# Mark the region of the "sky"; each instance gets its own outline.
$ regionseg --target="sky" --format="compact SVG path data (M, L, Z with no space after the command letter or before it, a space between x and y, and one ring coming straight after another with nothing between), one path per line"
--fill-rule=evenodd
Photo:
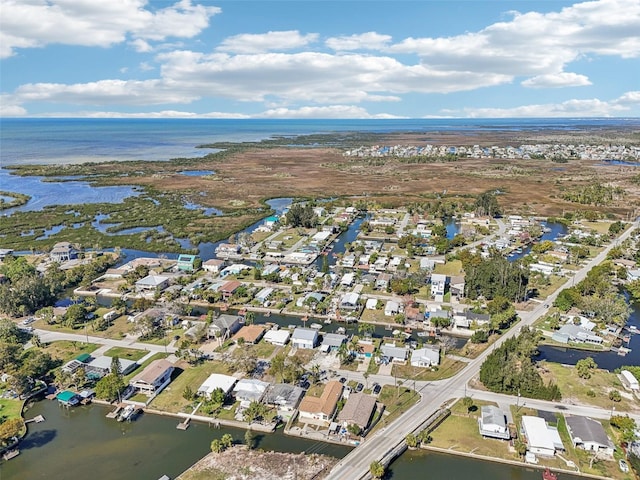
M542 1L512 0L352 0L224 1L202 0L2 0L0 4L0 116L8 117L335 118L640 117L640 0Z

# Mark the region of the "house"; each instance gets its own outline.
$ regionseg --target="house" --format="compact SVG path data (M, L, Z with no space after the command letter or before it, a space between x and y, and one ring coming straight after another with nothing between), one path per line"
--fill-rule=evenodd
M91 378L100 378L111 372L111 369L113 358L108 356L100 356L92 359L90 362L86 363L84 367L88 377ZM127 375L136 369L138 365L135 361L119 358L120 368L122 375Z
M233 257L237 257L239 255L241 248L239 244L232 244L227 243L221 244L215 249L216 257L226 259Z
M600 344L603 342L603 338L580 326L572 324L565 324L558 331L553 333L552 339L560 343L567 344L570 342L579 343L587 343Z
M323 337L321 345L321 351L326 353L338 350L347 340L347 336L345 335L334 333L326 333Z
M309 292L303 296L297 299L296 304L297 307L302 307L306 305L315 303L319 303L323 301L325 297L323 294L316 292Z
M431 294L436 302L443 302L444 300L445 289L447 280L447 276L443 274L431 274Z
M425 345L425 347L418 349L412 351L411 356L411 365L417 367L430 367L439 365L440 361L440 347L433 345Z
M307 349L311 349L315 348L318 344L318 331L314 329L304 328L295 328L291 337L291 343L294 348Z
M359 300L359 296L356 292L345 293L342 298L340 304L340 309L347 310L355 310L359 308L358 302Z
M237 381L236 377L220 374L213 373L200 386L197 391L198 394L210 399L212 394L216 389L220 389L226 397L229 395Z
M379 290L386 290L389 286L392 277L391 274L387 273L380 273L377 278L376 281L375 288Z
M568 432L574 447L579 447L585 450L599 453L607 456L612 457L614 452L614 444L607 435L601 423L588 417L576 416L565 416L565 420Z
M375 298L370 298L368 299L367 300L365 306L366 309L372 310L376 310L377 308L378 300Z
M543 418L524 415L521 420L521 430L526 439L527 445L527 450L533 454L543 456L554 457L556 449L563 450L564 448L559 435L557 429L548 426L546 422Z
M402 363L406 362L408 357L409 351L406 347L397 347L393 345L385 344L380 346L381 355L388 358L390 362Z
M490 405L481 406L481 414L478 420L479 431L482 436L507 440L511 438L506 419L505 413L498 407Z
M161 291L165 289L169 286L169 277L158 275L147 275L147 276L137 281L135 285L136 291L140 292L151 291Z
M264 404L276 407L278 411L293 412L298 406L304 394L304 390L300 387L287 384L275 384L269 386L262 400Z
M232 296L242 285L241 281L234 280L230 280L232 281L225 282L218 290L222 295L225 300L227 300L232 297Z
M77 258L78 252L70 242L57 242L53 247L49 255L52 261L60 263L68 261Z
M206 261L205 261L202 266L205 271L209 273L219 273L222 268L225 264L225 260L215 259L210 259Z
M428 316L429 322L432 326L434 323L434 319L445 319L442 321L437 322L441 327L449 324L445 320L450 321L449 311L447 310L438 309L430 312L425 312L425 316L429 315Z
M261 304L264 304L274 291L274 289L270 287L266 287L262 289L255 295L254 300Z
M184 337L189 340L196 343L200 341L207 334L207 330L206 323L201 321L196 321L192 322L184 321L183 324L188 325L187 329L184 333Z
M371 358L375 351L375 346L372 341L366 340L359 340L357 344L357 348L355 354L358 359L362 359Z
M258 325L255 324L251 325L246 325L241 328L232 338L236 343L241 337L247 343L251 344L255 344L259 342L262 338L265 332L265 327Z
M266 332L263 338L266 342L270 343L277 346L284 346L288 342L290 337L290 331L283 329L276 330L272 329Z
M637 379L630 371L626 370L622 370L620 373L620 378L624 386L628 389L634 391L639 391L640 389L639 383Z
M423 270L432 271L435 267L435 260L425 257L421 257L420 260L420 269Z
M179 271L192 272L196 270L195 265L198 258L196 255L180 254L177 260L176 266Z
M385 308L384 312L385 316L393 316L399 313L400 307L400 305L396 302L392 300L388 300L385 306Z
M140 392L151 396L160 392L171 382L171 376L175 368L172 363L165 359L159 359L153 361L143 370L132 378L129 384Z
M346 273L341 279L340 284L347 287L352 285L354 282L355 278L355 274L352 272L348 273Z
M244 378L239 380L233 388L233 395L235 396L236 400L241 402L241 407L248 407L251 402L260 402L270 384L256 379Z
M465 276L452 276L450 279L450 289L451 297L454 297L458 299L464 297L465 287Z
M220 271L220 277L223 278L229 275L237 275L241 274L245 270L250 270L251 268L250 266L243 264L233 264L226 267Z
M376 397L362 393L352 393L349 396L343 408L337 416L337 421L342 424L345 428L349 425L356 425L363 430L367 429L376 409L377 403Z
M328 425L333 418L335 414L338 402L342 396L343 386L339 381L329 381L326 385L320 397L305 396L299 406L299 422L319 423L322 425Z
M236 333L241 328L240 317L226 314L222 314L217 317L213 318L209 326L209 330L208 334L212 336L226 338Z

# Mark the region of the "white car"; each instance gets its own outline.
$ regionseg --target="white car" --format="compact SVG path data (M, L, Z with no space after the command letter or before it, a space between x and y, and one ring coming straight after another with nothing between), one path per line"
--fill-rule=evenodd
M629 472L629 468L628 465L625 460L621 459L619 461L619 467L622 472L627 473Z

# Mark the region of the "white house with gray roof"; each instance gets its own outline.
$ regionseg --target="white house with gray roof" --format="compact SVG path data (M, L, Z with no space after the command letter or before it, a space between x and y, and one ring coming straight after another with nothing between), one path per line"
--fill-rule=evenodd
M291 343L294 348L307 349L311 349L315 348L318 344L318 331L314 329L304 328L295 328L291 337Z
M411 365L417 367L430 367L439 365L440 361L440 350L439 346L431 345L426 345L425 347L411 351Z
M507 424L505 413L498 407L491 405L486 405L481 407L481 414L478 420L479 431L482 436L507 440L510 440L510 433Z
M588 451L597 452L612 457L614 452L614 445L606 433L601 423L588 417L576 416L566 416L565 419L568 432L574 447L578 447Z
M328 333L323 335L321 346L321 351L325 352L329 352L334 351L339 349L342 344L346 343L347 339L346 335L334 333Z
M402 363L406 362L409 354L409 350L404 347L397 347L393 345L384 344L380 347L381 355L388 358L392 362Z

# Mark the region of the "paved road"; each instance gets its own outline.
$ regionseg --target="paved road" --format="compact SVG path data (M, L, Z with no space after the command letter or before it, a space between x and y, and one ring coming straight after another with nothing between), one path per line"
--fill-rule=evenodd
M463 396L468 382L479 373L480 367L487 356L498 346L508 339L518 334L521 328L514 327L495 342L493 347L486 350L477 358L469 363L458 375L445 381L429 383L420 388L421 400L390 425L379 431L336 464L328 476L327 480L360 479L369 477L369 464L375 460L381 461L402 444L406 435L417 428L446 402ZM583 279L591 268L602 262L613 247L630 236L632 231L638 226L638 220L632 226L581 269L570 279L551 295L547 298L547 302L540 304L531 311L520 313L521 319L519 323L520 327L530 325L548 310L547 305L552 303L562 289L567 288ZM570 411L578 411L573 405Z
M46 330L37 329L34 331L43 343L48 343L62 340L73 341L81 343L90 343L112 347L128 348L148 351L155 353L174 353L178 350L170 342L167 346L137 342L131 339L127 339L119 340L93 336L89 335L58 332L54 332Z

